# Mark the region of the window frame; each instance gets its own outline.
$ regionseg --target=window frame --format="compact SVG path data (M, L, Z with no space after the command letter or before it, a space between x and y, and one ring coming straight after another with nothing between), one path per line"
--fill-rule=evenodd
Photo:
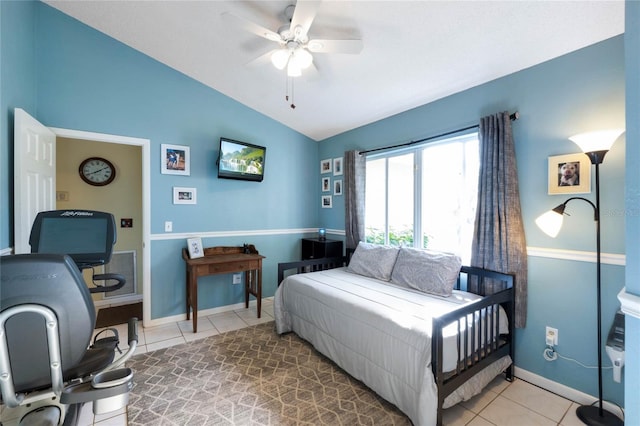
M450 135L412 146L386 150L373 154L367 155L366 162L385 159L384 168L385 173L384 192L384 218L385 222L384 227L384 244L389 245L389 208L389 159L411 153L413 156L413 248L423 248L423 225L422 221L423 193L422 189L423 151L436 145L465 142L477 141L479 151L479 130L474 130L462 132L454 135ZM366 230L367 229L366 210L365 212L365 242L368 237ZM468 160L466 154L462 160L465 170Z

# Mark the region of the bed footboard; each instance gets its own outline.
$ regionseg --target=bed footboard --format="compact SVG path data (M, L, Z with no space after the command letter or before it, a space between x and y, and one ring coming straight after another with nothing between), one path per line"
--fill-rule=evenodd
M437 419L438 425L442 425L442 409L445 399L461 385L484 368L506 355L514 359L514 289L515 279L513 275L478 268L462 266L461 277L458 281L458 286L473 279L477 284L477 293L484 296L482 299L435 319L433 323L432 368L438 391L438 412ZM461 357L454 372L442 372L443 360L443 328L454 325L457 329L457 349ZM507 317L508 333L500 333L499 305L503 308ZM513 375L513 363L506 370L506 378L511 382ZM487 295L489 286L499 289Z
M346 255L341 257L312 259L306 260L281 263L278 264L278 273L277 278L278 286L280 285L285 277L285 272L292 270L295 270L296 274L312 272L338 268L346 265L347 261Z

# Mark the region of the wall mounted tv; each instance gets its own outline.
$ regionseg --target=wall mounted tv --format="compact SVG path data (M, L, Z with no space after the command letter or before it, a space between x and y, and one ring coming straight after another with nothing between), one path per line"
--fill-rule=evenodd
M221 178L245 180L262 182L264 173L266 149L265 147L226 138L220 138L220 148L218 162L218 177Z

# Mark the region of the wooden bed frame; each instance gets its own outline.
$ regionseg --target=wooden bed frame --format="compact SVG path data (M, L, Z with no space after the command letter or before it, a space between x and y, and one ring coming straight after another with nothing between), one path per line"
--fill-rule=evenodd
M437 411L437 426L442 425L442 414L445 398L460 386L486 367L506 355L511 356L512 362L505 372L506 380L513 381L515 302L514 298L515 288L515 277L511 274L502 273L475 267L462 266L455 289L465 289L466 283L472 277L477 280L479 291L475 292L483 298L433 320L432 369L438 392ZM286 272L293 270L298 274L331 269L348 265L353 250L347 250L347 256L278 263L278 286L283 281ZM443 358L443 328L458 321L458 336L457 343L458 352L466 354L453 372L442 372ZM499 327L496 305L501 305L507 315L509 333L496 336L495 332ZM482 310L490 314L485 316L479 315L478 329L480 336L470 336L469 327L460 327ZM486 295L485 288L489 281L502 283L503 289L493 294Z

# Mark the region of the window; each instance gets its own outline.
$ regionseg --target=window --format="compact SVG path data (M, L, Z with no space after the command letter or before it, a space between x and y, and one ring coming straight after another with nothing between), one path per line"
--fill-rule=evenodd
M465 263L469 262L475 218L479 169L479 146L477 134L473 133L412 148L372 155L367 158L365 220L366 242L433 249L457 253Z

